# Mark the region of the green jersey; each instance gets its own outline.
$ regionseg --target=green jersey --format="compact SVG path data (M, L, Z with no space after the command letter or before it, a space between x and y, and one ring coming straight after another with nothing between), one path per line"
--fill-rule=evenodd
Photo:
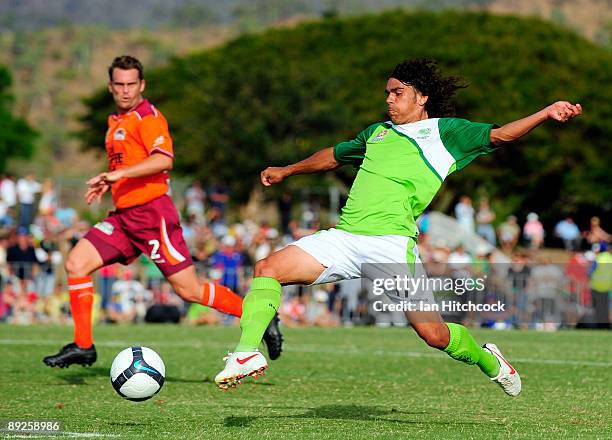
M366 235L398 235L414 237L418 234L415 220L428 206L448 175L465 167L478 156L493 151L494 147L490 145L490 132L494 124L476 123L456 118L432 118L398 126L390 122L373 124L358 134L354 140L339 143L334 146L334 158L341 164L350 164L360 167L336 228L352 233Z

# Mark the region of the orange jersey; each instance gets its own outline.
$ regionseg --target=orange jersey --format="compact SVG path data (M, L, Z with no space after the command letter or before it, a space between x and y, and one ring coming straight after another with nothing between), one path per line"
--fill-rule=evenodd
M140 163L151 155L158 153L173 157L173 147L166 119L154 106L145 99L133 110L125 114L109 116L105 144L110 171ZM168 172L162 172L151 175L135 178L124 178L112 184L112 195L114 203L117 208L125 208L146 203L163 195L168 192Z

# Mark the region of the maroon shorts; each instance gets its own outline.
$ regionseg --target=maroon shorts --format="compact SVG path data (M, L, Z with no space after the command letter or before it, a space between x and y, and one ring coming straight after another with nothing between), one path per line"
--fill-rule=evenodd
M193 264L190 254L183 237L177 211L170 197L164 195L145 204L113 211L109 216L92 227L84 238L91 242L100 254L105 265L117 262L127 265L142 253L148 255L166 277L186 268Z

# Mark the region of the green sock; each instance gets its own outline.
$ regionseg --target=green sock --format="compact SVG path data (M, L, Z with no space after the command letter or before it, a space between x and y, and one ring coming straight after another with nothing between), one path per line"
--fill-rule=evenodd
M472 365L477 364L482 371L490 377L494 377L498 375L499 371L499 363L496 357L480 346L476 342L467 329L467 328L461 325L452 323L447 323L450 333L450 340L448 346L443 350L452 358L466 363Z
M249 291L243 301L240 325L242 332L240 341L235 350L236 352L253 351L257 350L267 327L276 314L280 305L281 287L280 283L275 279L267 277L257 277L254 278Z

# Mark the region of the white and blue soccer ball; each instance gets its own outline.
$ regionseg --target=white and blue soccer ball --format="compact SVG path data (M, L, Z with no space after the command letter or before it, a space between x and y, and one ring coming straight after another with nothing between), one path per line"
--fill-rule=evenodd
M110 372L111 382L118 394L128 400L135 401L143 401L152 397L160 391L164 383L165 377L165 366L160 356L153 349L138 346L127 348L119 353L115 358L112 364Z

